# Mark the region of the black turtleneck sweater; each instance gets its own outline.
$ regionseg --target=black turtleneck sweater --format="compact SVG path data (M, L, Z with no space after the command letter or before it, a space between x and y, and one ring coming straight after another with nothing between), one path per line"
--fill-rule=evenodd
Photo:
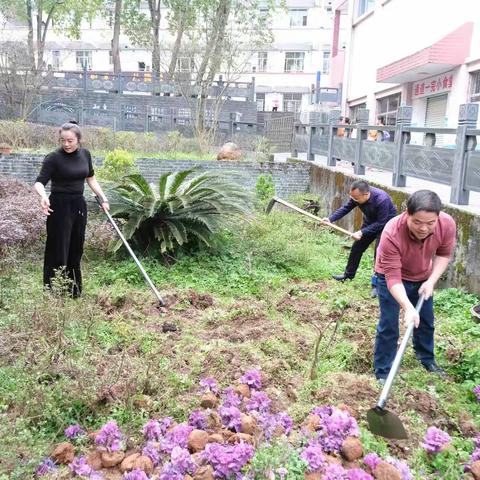
M51 179L51 193L83 194L85 178L94 176L94 171L90 152L84 148L80 148L71 153L67 153L61 148L47 155L44 159L40 173L35 181L41 183L45 186Z

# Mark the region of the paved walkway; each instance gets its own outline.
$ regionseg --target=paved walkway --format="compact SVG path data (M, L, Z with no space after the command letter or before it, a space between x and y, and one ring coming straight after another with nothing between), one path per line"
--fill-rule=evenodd
M417 190L422 189L427 189L435 191L440 197L443 203L461 210L480 215L480 192L470 192L469 205L462 205L450 204L450 187L446 185L441 184L411 177L407 177L407 187L394 187L397 189L408 193L412 193ZM367 167L366 172L365 179L377 182L386 186L391 186L392 172ZM353 174L353 167L350 162L344 161L338 161L336 167L328 167L335 170L347 173ZM284 162L289 158L291 158L291 154L287 153L279 153L274 156L275 161ZM327 165L327 158L316 154L314 164L325 166ZM298 158L306 160L306 153L301 153Z

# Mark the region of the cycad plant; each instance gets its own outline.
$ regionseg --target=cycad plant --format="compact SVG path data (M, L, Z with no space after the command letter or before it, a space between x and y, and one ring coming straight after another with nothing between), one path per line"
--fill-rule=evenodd
M114 188L118 197L112 208L112 215L125 220L122 230L127 240L132 240L143 248L159 247L161 253L176 250L179 246L203 243L209 245L213 233L227 225L231 221L247 214L251 209L250 195L239 185L215 173L210 172L196 173L196 168L181 171L164 173L160 178L157 185L149 184L141 174L134 174L125 177L120 185Z

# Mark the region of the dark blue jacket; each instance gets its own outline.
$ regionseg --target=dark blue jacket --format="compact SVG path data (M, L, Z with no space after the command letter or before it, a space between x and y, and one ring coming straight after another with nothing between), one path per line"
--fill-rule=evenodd
M356 207L360 208L363 214L363 221L361 229L363 235L371 235L376 236L381 233L385 225L389 220L397 215L397 211L395 206L392 201L391 197L384 191L378 188L370 187L370 197L367 202L360 204L352 199L345 204L333 213L329 218L330 222L335 222L343 217Z

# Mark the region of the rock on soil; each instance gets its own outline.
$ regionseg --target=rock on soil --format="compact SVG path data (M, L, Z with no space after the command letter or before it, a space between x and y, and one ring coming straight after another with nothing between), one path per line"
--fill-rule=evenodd
M348 437L343 443L341 448L341 452L343 456L347 461L352 462L359 459L363 456L363 448L361 443L359 439L354 437Z
M480 461L475 461L471 466L471 473L474 479L476 480L480 480Z
M383 461L378 464L373 473L374 478L377 480L402 480L400 472L392 465Z
M119 464L123 461L125 454L122 452L102 452L101 455L102 462L102 466L105 468L110 468L115 466Z
M238 146L232 142L226 142L221 148L217 156L217 160L237 160L241 157L242 153Z
M52 459L58 464L68 464L72 462L75 455L74 447L71 443L67 442L62 442L55 447L51 455Z
M203 450L208 442L209 438L209 434L203 430L195 429L190 434L188 438L188 449L193 453L198 452Z

